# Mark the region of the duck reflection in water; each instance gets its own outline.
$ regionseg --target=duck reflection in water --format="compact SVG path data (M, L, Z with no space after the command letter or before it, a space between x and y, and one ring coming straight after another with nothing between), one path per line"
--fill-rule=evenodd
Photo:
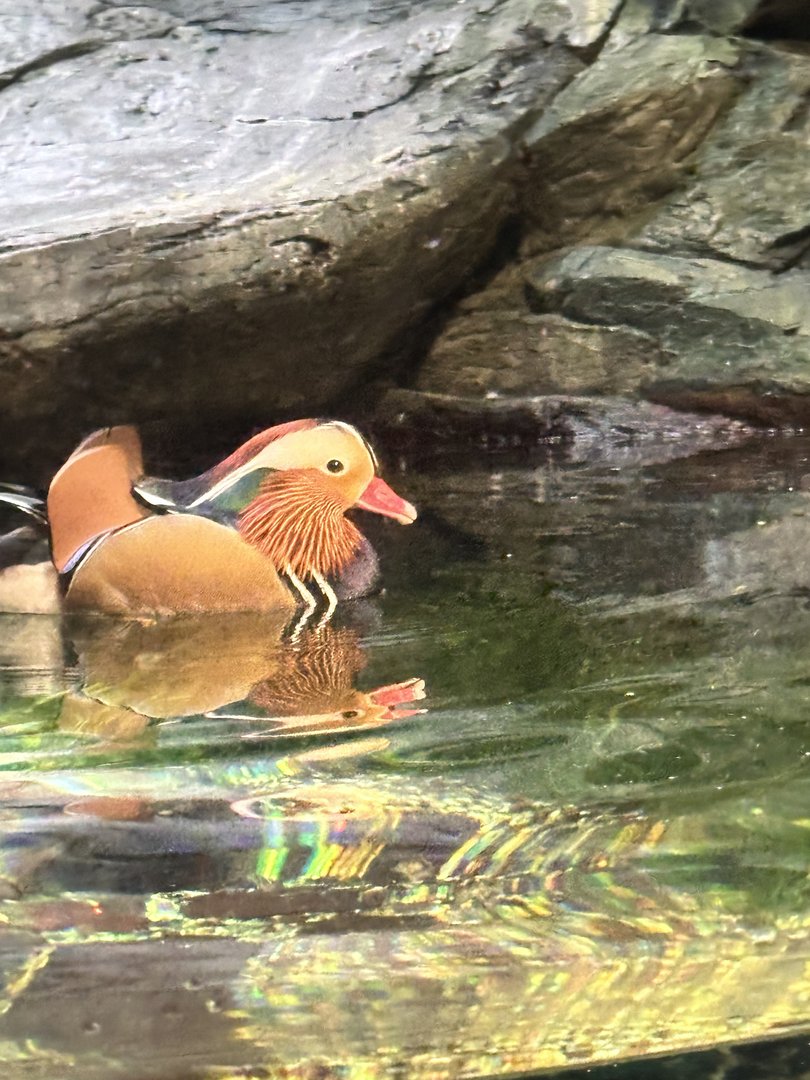
M155 739L163 723L193 718L220 722L229 738L264 739L283 736L332 735L382 727L422 710L401 707L424 698L424 683L417 677L364 692L354 685L368 660L356 628L329 624L300 633L294 641L287 634L283 614L244 614L151 621L115 621L91 618L67 623L81 674L81 689L66 694L58 728L106 741Z

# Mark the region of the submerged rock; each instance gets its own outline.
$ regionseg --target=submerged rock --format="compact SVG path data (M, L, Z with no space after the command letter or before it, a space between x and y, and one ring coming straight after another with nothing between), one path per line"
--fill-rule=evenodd
M389 445L405 448L411 456L433 455L437 447L467 449L472 447L499 450L536 448L539 444L560 449L569 461L595 460L618 466L651 464L743 442L754 434L752 427L720 415L712 416L676 411L665 406L619 398L563 395L513 396L488 395L485 399L407 390L392 390L382 399L375 422L384 430Z

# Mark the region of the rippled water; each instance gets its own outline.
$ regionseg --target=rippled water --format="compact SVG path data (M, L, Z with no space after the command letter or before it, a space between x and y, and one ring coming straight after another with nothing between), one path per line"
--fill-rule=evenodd
M620 461L446 460L406 471L395 485L425 512L413 529L381 528L374 534L385 567L386 595L344 608L334 623L293 634L272 619L247 616L134 624L0 615L0 968L0 1054L7 1077L113 1078L467 1076L589 1065L803 1033L810 1027L808 838L810 833L810 443L762 438L747 447L655 464L655 448ZM696 1078L768 1060L771 1077L807 1068L804 1039L774 1050L718 1051L661 1064L659 1075ZM632 1063L610 1076L648 1076Z

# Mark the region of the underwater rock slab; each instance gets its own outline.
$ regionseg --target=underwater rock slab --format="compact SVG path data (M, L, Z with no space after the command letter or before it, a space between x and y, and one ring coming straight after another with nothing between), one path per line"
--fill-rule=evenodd
M389 446L401 445L411 455L434 454L436 446L491 449L530 448L542 444L560 447L567 460L578 461L593 460L620 465L650 464L687 456L705 450L740 444L753 435L751 427L721 415L707 415L676 411L665 406L625 398L560 395L523 396L490 394L486 398L404 390L390 390L379 404L374 423L385 432Z
M687 877L661 880L660 866L687 852L691 866L705 862L708 843L729 835L729 821L684 810L665 821L638 810L608 813L569 806L521 810L476 787L430 778L430 790L402 781L287 782L249 799L250 815L239 823L211 821L206 799L184 797L164 803L159 847L149 820L100 823L59 804L83 779L51 776L49 832L40 836L46 886L2 905L11 939L2 960L10 975L0 1018L0 1047L11 1078L42 1075L37 1066L64 1062L92 1078L237 1075L382 1077L406 1060L413 1077L486 1076L598 1063L807 1030L806 915L791 908L759 918L718 887L705 890ZM258 780L221 764L208 771L207 794L226 796ZM184 883L160 865L171 842L196 857L194 879ZM763 845L769 833L742 805L732 835ZM107 790L147 779L138 770L104 769ZM177 769L151 776L152 791L177 783ZM82 893L56 890L82 873ZM87 868L101 887L87 897Z
M0 427L7 462L40 474L57 464L76 436L97 424L166 417L265 420L271 410L317 409L356 382L407 327L450 291L487 255L510 208L510 172L519 130L584 65L574 52L593 44L608 26L618 0L531 3L527 0L371 5L354 0L257 4L244 0L199 5L176 0L159 8L75 1L45 5L35 17L2 15L0 39L14 42L0 58L4 75L0 279L0 396L6 407ZM42 435L58 418L58 444L42 449Z

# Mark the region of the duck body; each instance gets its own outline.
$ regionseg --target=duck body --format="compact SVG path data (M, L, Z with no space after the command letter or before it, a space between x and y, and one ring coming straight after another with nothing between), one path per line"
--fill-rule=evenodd
M151 516L102 537L86 554L73 573L69 565L63 604L67 610L85 610L126 615L136 612L159 614L291 610L296 606L293 596L267 559L243 542L235 531L200 517L180 514L171 516Z
M376 553L345 512L357 506L409 524L417 513L376 475L375 455L355 429L338 421L304 420L263 431L208 472L185 482L145 478L138 432L128 426L105 429L85 439L53 478L46 498L52 557L60 582L65 609L130 615L281 610L317 606L316 594L326 598L330 614L339 599L367 594L377 577Z

